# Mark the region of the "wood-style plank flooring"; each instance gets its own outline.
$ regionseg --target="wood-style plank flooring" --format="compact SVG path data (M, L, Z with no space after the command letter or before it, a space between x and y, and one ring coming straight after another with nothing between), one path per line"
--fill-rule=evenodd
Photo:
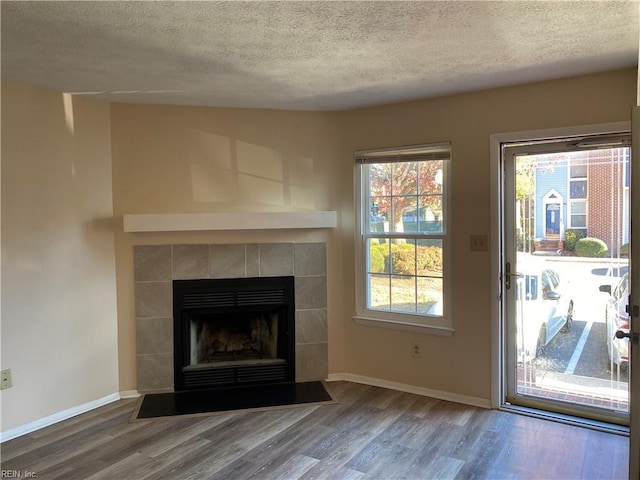
M495 410L486 410L401 392L346 382L336 382L326 385L339 404L197 417L160 419L129 423L136 400L123 400L1 444L2 470L19 471L24 479L32 472L39 479L119 479L221 479L461 479L627 479L628 457L628 438Z

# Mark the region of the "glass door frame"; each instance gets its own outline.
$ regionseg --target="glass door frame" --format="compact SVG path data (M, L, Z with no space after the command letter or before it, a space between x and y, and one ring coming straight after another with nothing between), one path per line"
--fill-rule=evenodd
M640 105L632 108L632 149L630 169L631 193L630 205L631 209L631 241L630 250L631 264L630 268L631 274L631 301L629 302L633 309L631 317L631 333L636 335L640 334L640 268ZM630 342L631 355L630 376L630 440L629 463L629 478L640 478L640 346L637 338ZM640 104L640 91L638 100Z
M565 143L570 139L579 139L586 136L626 133L630 131L631 122L617 122L615 123L502 134L490 135L491 161L491 185L493 204L491 221L493 234L491 238L491 266L494 276L491 284L494 301L492 307L492 393L491 404L493 408L511 408L507 402L507 371L516 376L515 369L507 369L507 345L504 319L506 318L505 304L502 300L505 293L503 281L507 259L515 259L515 245L511 246L511 251L507 253L503 236L505 221L509 212L505 211L505 198L509 198L505 181L502 145L506 143L511 144L517 143L522 146L521 153L545 153L544 148L533 152L529 144L542 141L551 142L555 139L561 139ZM567 409L565 414L555 412L547 414L533 406L528 413L543 416L553 416L556 420L579 424L587 423L598 428L598 420L583 420L575 416L572 409ZM626 427L617 427L609 423L612 419L600 417L598 409L594 416L603 420L602 428L606 430L625 431ZM557 146L546 146L548 152L558 151ZM510 193L514 196L514 186ZM512 214L516 202L511 207Z

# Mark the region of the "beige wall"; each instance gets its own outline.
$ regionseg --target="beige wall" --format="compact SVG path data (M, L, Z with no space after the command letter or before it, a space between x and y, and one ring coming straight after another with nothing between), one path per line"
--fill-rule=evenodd
M14 370L14 388L2 392L3 430L118 390L113 369L118 368L120 391L136 389L133 245L327 241L329 344L329 373L347 372L485 399L490 397L491 311L489 253L469 251L469 234L490 233L489 138L490 134L629 120L630 106L635 103L636 71L628 70L347 112L328 113L113 104L110 113L106 105L84 100L65 104L62 94L3 84L2 247L2 367ZM354 309L353 150L440 141L452 141L453 281L455 335L447 338L355 325L351 319ZM123 213L246 211L282 211L303 209L339 210L339 228L328 230L125 234L122 230ZM117 285L118 359L114 355L113 285ZM109 155L113 164L113 231L111 225ZM113 274L110 238L115 231L116 281ZM410 357L410 344L421 344L421 360ZM34 284L38 292L33 299L24 290L26 284ZM39 400L43 391L51 394L44 403ZM86 366L78 367L76 359L83 358ZM63 312L51 308L63 303ZM80 295L84 302L71 302Z
M122 215L128 213L162 213L238 211L340 210L342 187L339 132L336 114L279 111L114 104L111 112L112 132L114 211L116 218L116 246L119 332L120 390L136 389L136 360L133 261L133 245L174 244L308 242L327 242L329 371L343 371L342 330L344 311L343 256L340 230L312 230L130 234L122 232Z
M2 432L53 414L118 392L114 243L112 213L109 104L71 97L56 92L2 83L2 369L11 368L13 376L13 388L1 391L2 413Z
M357 374L484 399L490 399L491 309L489 253L469 252L469 234L490 234L489 138L490 134L628 120L635 93L635 70L628 70L354 111L329 113L132 105L112 106L112 141L114 169L114 212L119 223L123 213L332 209L340 211L339 229L333 230L273 232L213 232L162 234L123 234L119 225L116 230L119 325L120 390L135 389L135 334L133 296L132 245L142 244L278 242L285 241L327 241L328 266L329 372ZM453 142L452 172L454 336L447 338L355 325L352 320L354 308L353 150L443 141ZM422 345L420 360L410 357L411 343Z
M630 120L630 108L635 102L636 70L627 70L507 88L348 112L341 116L344 145L342 154L344 178L352 176L350 157L353 150L446 141L452 142L452 229L453 321L456 332L452 337L427 336L385 329L358 326L348 319L353 298L354 285L352 269L345 267L345 307L344 316L345 368L349 373L379 378L426 388L486 399L491 396L491 291L490 253L469 251L469 235L474 234L490 234L491 208L489 138L491 134L624 121ZM345 265L353 264L353 244L344 245ZM421 359L411 358L410 347L415 341L421 346ZM344 199L353 194L347 180L344 184ZM350 216L352 211L341 211L343 217Z

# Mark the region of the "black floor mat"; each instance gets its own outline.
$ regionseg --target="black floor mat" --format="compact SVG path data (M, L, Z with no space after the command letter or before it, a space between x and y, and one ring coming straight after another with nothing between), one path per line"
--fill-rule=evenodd
M169 393L147 394L143 397L138 409L133 418L137 420L178 415L189 415L250 409L263 409L287 406L304 405L316 403L335 403L321 382L305 382L303 383L281 384L225 388L205 390L198 390Z

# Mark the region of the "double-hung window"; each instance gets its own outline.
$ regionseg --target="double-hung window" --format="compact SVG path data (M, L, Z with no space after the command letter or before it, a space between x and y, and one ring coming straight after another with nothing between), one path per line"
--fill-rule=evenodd
M569 228L579 230L586 236L587 232L587 201L588 191L587 187L588 169L586 155L578 155L576 159L570 156L569 169Z
M447 143L355 152L356 168L357 237L356 244L356 323L400 328L447 335L453 332L450 313L449 208L448 195L450 147Z

